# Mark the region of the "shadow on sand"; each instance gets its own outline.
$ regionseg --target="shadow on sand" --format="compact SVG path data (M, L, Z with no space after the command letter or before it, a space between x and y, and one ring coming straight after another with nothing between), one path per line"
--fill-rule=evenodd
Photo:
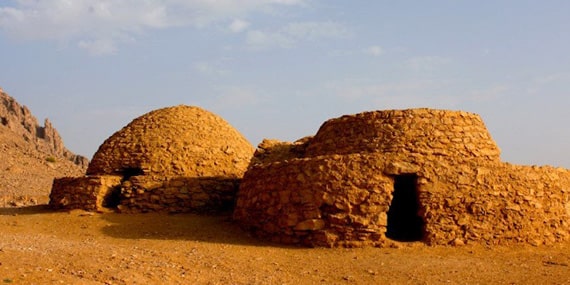
M67 223L66 227L72 227L76 225L77 229L70 228L71 231L82 231L82 227L90 224L89 228L96 228L104 235L114 238L139 240L143 239L150 240L183 240L212 243L257 246L266 246L288 248L300 248L261 240L252 236L246 231L242 229L232 220L230 212L221 214L210 215L184 214L147 213L139 214L130 214L110 212L106 213L94 213L81 210L64 211L54 210L44 203L40 205L17 207L8 207L0 208L0 216L38 215L62 213L66 215L53 215L51 222L60 223ZM96 218L92 222L86 223L86 218Z
M231 218L231 214L204 215L190 214L160 214L156 213L136 214L125 214L110 213L102 215L102 219L110 223L102 228L103 233L114 238L129 239L177 240L188 240L202 242L228 244L234 244L254 246L264 246L296 248L259 240L253 237L245 231L240 228Z
M48 205L44 204L39 204L41 205L26 206L18 207L0 207L0 216L11 215L29 215L46 213L50 213L54 212Z

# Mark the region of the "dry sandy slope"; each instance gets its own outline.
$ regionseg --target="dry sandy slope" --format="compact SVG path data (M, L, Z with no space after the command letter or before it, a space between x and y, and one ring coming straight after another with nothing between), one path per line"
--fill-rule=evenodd
M64 212L53 212L40 205L26 208L0 208L0 283L25 284L263 284L493 284L570 284L570 244L538 247L523 246L510 248L501 247L487 248L479 246L451 247L429 247L417 244L397 249L366 248L362 249L315 249L288 247L261 242L249 236L229 221L228 216L207 217L192 215L167 215L151 214L133 215L109 213L95 214L80 211Z
M85 169L63 158L55 158L52 154L48 154L37 150L34 142L30 142L25 140L8 129L4 126L0 125L0 207L5 207L9 205L22 205L39 203L47 203L53 180L56 177L73 176L80 176L85 173ZM48 158L54 158L53 162L48 161Z

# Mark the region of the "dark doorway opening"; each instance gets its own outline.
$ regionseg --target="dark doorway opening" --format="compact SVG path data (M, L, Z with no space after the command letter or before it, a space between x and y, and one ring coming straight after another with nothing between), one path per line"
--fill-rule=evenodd
M406 174L404 175L399 175L394 177L394 185L393 198L388 212L386 236L391 239L399 241L420 241L423 236L423 219L418 215L419 205L417 191L417 175L413 174Z
M116 208L120 205L121 195L121 187L120 185L109 189L109 191L104 196L102 205L103 207L112 209Z
M118 174L122 176L121 185L112 188L108 189L107 193L104 195L102 205L103 207L108 208L115 209L120 205L121 201L121 186L124 182L135 176L144 175L144 171L140 168L134 167L129 168L124 168L117 172Z
M136 176L144 175L144 171L140 168L125 168L119 173L123 176L122 180L123 182L129 180L131 177Z

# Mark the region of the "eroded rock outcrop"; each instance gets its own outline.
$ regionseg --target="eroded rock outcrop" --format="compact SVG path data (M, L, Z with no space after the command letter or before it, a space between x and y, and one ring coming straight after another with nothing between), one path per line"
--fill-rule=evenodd
M0 88L0 123L11 131L19 135L27 141L33 143L38 151L52 155L56 158L63 158L73 162L81 167L86 167L88 163L88 159L82 156L74 154L66 148L60 135L48 119L44 119L44 126L40 125L37 120L26 106L22 106L13 98L8 95Z
M60 136L50 122L46 119L43 126L39 125L36 119L28 108L20 104L12 97L7 94L0 87L0 207L32 205L46 202L54 178L72 175L80 175L85 172L87 165L87 159L81 156L72 153L66 149Z

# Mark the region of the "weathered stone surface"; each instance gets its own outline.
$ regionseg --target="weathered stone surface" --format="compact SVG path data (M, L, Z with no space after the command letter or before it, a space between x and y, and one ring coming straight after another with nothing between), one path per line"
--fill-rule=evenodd
M58 178L54 180L52 190L50 194L50 205L57 209L82 209L92 211L100 211L107 207L106 202L110 202L111 197L120 187L122 178L118 176L93 176L89 177L80 177L76 178L72 177Z
M253 153L253 147L241 134L220 117L212 113L197 107L180 105L153 111L133 120L130 124L114 134L103 143L95 154L87 170L87 175L117 175L124 176L133 171L156 177L210 177L221 176L238 178L242 176L249 163Z
M322 155L360 153L383 153L416 154L435 157L442 156L451 156L454 160L474 158L482 158L494 160L499 160L500 150L492 139L480 117L474 113L426 109L411 109L409 110L395 110L368 112L352 115L348 115L329 120L323 124L308 146L306 153L308 157L312 157Z
M226 211L231 210L235 202L235 197L238 187L240 179L234 178L212 177L180 177L165 181L163 184L153 182L149 177L142 176L121 185L121 196L125 198L121 200L119 209L123 212L131 212L131 213L156 211L173 213L190 212L197 212L202 213Z
M21 206L41 204L46 203L54 178L60 177L80 175L84 174L87 166L87 159L73 154L66 149L57 131L47 119L42 127L28 108L18 103L15 98L8 95L0 87L0 206Z
M297 224L294 229L298 231L315 230L319 230L324 228L325 224L324 220L320 219L309 219L304 221Z
M101 209L103 200L81 198L79 201L68 202L78 197L77 193L88 193L92 196L103 195L107 189L88 186L91 180L109 176L119 177L116 206L123 212L146 212L153 211L176 212L199 212L222 211L231 209L234 203L238 184L250 162L254 149L241 134L220 117L197 107L186 106L182 105L153 111L136 119L106 140L99 148L87 170L87 178L56 180L52 192L53 199L49 202L55 207L94 209Z
M418 166L413 164L402 162L393 162L388 164L384 170L384 173L389 175L410 174L416 173L420 170Z
M263 152L258 151L240 186L233 219L260 237L285 243L295 243L313 246L394 246L394 241L386 237L389 210L392 205L395 186L395 176L412 174L416 179L415 189L419 205L418 215L423 222L421 241L427 244L461 245L473 243L496 244L526 243L533 244L546 244L570 239L570 170L549 167L519 166L501 162L499 158L500 152L479 116L471 113L423 109L370 112L333 119L325 122L316 135L303 143L303 151L288 155L274 156L270 159L259 153L272 153L271 145L278 147L277 153L291 153L281 151L292 144L282 143L263 144Z
M40 125L37 120L26 106L20 105L15 99L11 97L0 88L0 124L23 137L26 141L34 143L36 150L50 155L54 158L68 160L83 168L87 167L88 159L82 156L74 154L66 148L61 137L48 119L44 119L44 126Z
M279 141L278 140L264 139L258 146L251 161L251 165L267 163L286 160L295 158L299 158L304 156L306 150L307 144L311 139L313 137L306 137L292 143Z

